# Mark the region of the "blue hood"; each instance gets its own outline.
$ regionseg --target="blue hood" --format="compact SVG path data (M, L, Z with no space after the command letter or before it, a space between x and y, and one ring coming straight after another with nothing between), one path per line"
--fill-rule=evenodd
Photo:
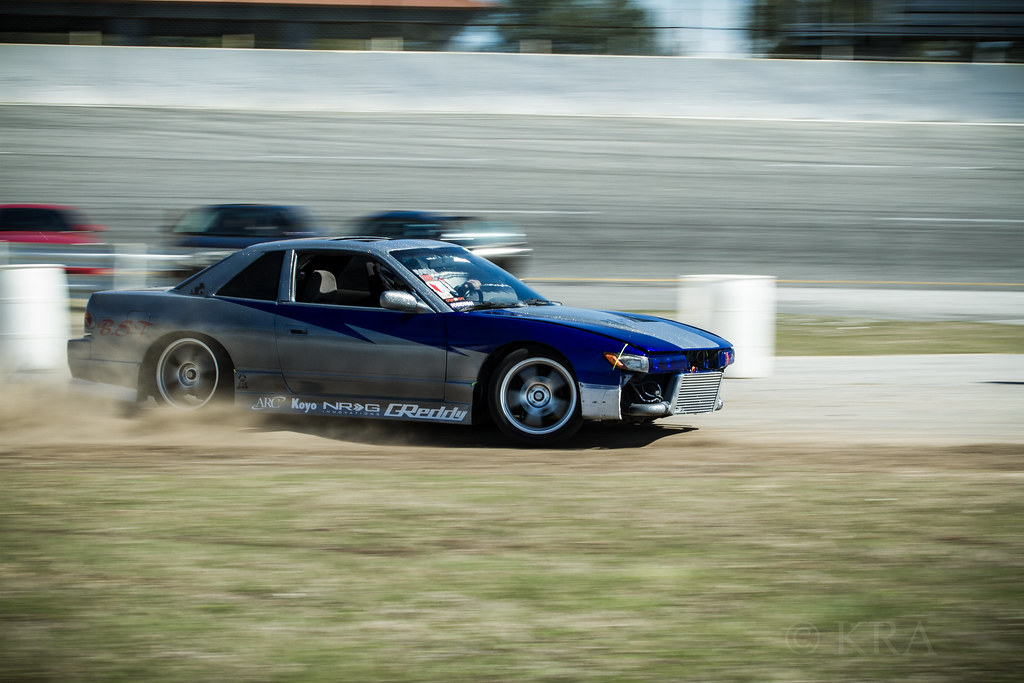
M575 328L602 335L627 343L651 353L670 353L682 350L726 348L731 347L731 343L709 332L677 322L652 316L631 313L574 308L559 306L537 306L481 311L476 314L536 320Z

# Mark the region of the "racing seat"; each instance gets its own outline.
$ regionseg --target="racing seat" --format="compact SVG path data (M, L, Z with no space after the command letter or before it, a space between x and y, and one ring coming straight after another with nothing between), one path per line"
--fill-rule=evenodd
M314 270L307 278L303 293L302 301L312 303L333 303L337 295L337 285L335 276L332 272L325 270Z

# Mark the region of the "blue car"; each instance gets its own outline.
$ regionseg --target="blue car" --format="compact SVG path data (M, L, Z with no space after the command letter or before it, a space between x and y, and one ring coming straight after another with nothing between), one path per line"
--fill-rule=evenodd
M673 415L713 412L722 406L718 393L725 368L735 360L731 343L709 332L652 316L572 308L548 300L499 267L461 247L439 241L335 238L269 242L242 249L172 288L97 292L87 302L84 337L68 341L69 365L74 378L137 388L140 398L195 410L218 400L230 400L250 411L471 424L490 419L507 435L524 445L546 445L569 439L585 420L646 421Z

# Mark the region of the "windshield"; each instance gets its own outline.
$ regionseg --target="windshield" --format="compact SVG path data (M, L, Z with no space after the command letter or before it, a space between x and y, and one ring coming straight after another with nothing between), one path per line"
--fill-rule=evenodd
M444 248L425 248L393 251L392 255L404 266L427 285L451 307L456 310L511 307L531 305L546 305L553 304L513 276L490 262L459 247Z
M177 233L192 234L200 234L208 231L216 218L216 214L204 208L190 210L183 215L173 228L173 232Z

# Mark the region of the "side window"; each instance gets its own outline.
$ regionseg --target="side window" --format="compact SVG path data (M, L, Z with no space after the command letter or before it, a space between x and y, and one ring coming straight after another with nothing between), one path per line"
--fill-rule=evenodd
M300 229L299 222L295 216L285 211L279 211L274 225L283 232L296 231Z
M359 254L345 255L310 254L300 255L294 288L297 301L301 302L363 307L380 307L380 294L391 289L408 290L398 282L386 267L374 260Z
M245 230L248 234L262 236L272 236L279 235L283 230L286 224L286 221L282 212L275 210L262 210L252 215L250 224L246 226Z
M278 251L264 254L244 269L227 283L217 292L218 296L265 300L272 301L277 299L279 282L284 252Z

